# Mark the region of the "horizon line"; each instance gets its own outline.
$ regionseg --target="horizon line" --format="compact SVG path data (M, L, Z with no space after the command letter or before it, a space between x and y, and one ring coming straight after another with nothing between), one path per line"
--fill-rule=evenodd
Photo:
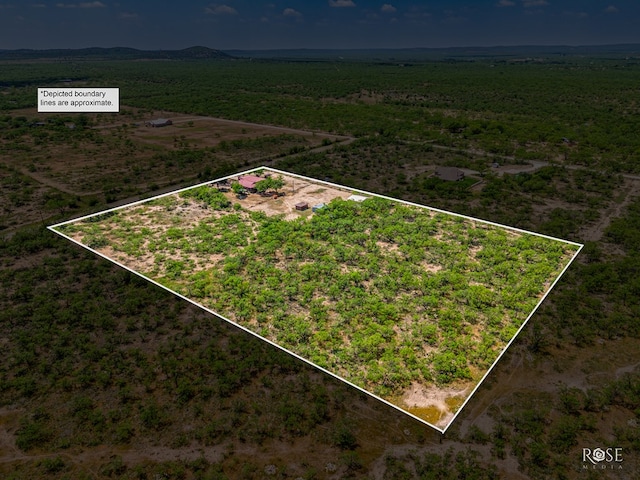
M21 51L44 51L100 49L128 49L146 52L168 51L175 52L197 48L206 48L211 50L223 52L228 51L350 51L378 51L383 50L388 51L411 50L443 50L466 49L490 49L547 48L565 48L569 49L615 47L640 47L640 42L618 43L571 44L538 44L534 43L526 44L505 44L483 45L443 46L436 47L420 46L386 47L287 47L261 48L219 48L202 45L192 45L187 47L165 48L141 48L122 45L108 46L95 46L40 48L0 48L0 52Z

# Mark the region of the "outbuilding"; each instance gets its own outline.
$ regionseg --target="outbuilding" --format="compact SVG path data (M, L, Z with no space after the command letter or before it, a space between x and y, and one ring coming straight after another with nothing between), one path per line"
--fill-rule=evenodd
M306 202L300 202L296 204L295 205L295 209L299 211L303 211L308 209L309 207L308 203Z
M464 179L465 175L463 171L455 167L446 167L438 166L435 172L435 176L445 181L459 181Z
M172 125L172 121L170 119L160 118L156 119L146 122L146 125L154 128L163 127L167 126Z
M239 176L238 182L240 185L247 189L254 190L255 188L256 183L265 179L262 177L257 176L253 175L245 175L240 177Z

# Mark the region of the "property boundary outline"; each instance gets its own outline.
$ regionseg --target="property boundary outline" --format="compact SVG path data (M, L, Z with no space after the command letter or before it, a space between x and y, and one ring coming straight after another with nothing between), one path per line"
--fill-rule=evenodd
M115 207L48 226L47 229L134 274L165 290L199 308L217 317L300 360L341 381L428 426L443 434L446 432L521 332L546 298L585 246L583 244L509 226L403 200L355 188L348 187L265 166L262 166L201 183ZM154 200L196 188L250 173L265 170L315 183L329 186L342 190L347 190L429 210L526 234L540 237L579 247L553 282L494 361L448 422L444 428L438 427L367 390L324 368L278 344L239 324L183 295L132 269L86 245L79 242L57 230L57 228L93 217L142 204Z

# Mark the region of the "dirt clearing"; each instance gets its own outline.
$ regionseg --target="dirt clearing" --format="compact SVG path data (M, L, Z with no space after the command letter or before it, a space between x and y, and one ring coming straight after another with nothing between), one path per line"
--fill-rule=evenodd
M234 202L239 201L243 207L255 211L261 211L268 215L275 215L284 214L286 220L291 220L301 216L311 215L313 206L328 203L335 198L341 198L345 200L352 195L350 191L331 186L325 186L310 182L303 179L282 175L286 187L280 192L285 194L281 196L252 194L241 200L238 200L233 193L227 193L228 198ZM297 203L308 203L308 210L298 211L295 207Z

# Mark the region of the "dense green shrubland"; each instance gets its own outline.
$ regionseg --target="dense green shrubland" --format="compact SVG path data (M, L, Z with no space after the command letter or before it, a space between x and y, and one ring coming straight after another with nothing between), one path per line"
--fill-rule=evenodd
M480 378L537 304L547 284L556 277L577 247L529 234L516 234L503 229L375 197L360 203L335 199L309 218L302 217L289 221L239 207L231 209L229 200L215 189L205 186L182 192L179 197L197 199L198 203L219 212L192 224L175 216L176 198L165 198L119 212L102 224L90 220L60 228L63 232L108 237L111 248L127 254L129 261L154 253L154 268L143 273L312 361L381 396L397 396L413 382L445 384ZM214 254L225 256L221 260L211 261ZM134 225L154 225L141 228Z

